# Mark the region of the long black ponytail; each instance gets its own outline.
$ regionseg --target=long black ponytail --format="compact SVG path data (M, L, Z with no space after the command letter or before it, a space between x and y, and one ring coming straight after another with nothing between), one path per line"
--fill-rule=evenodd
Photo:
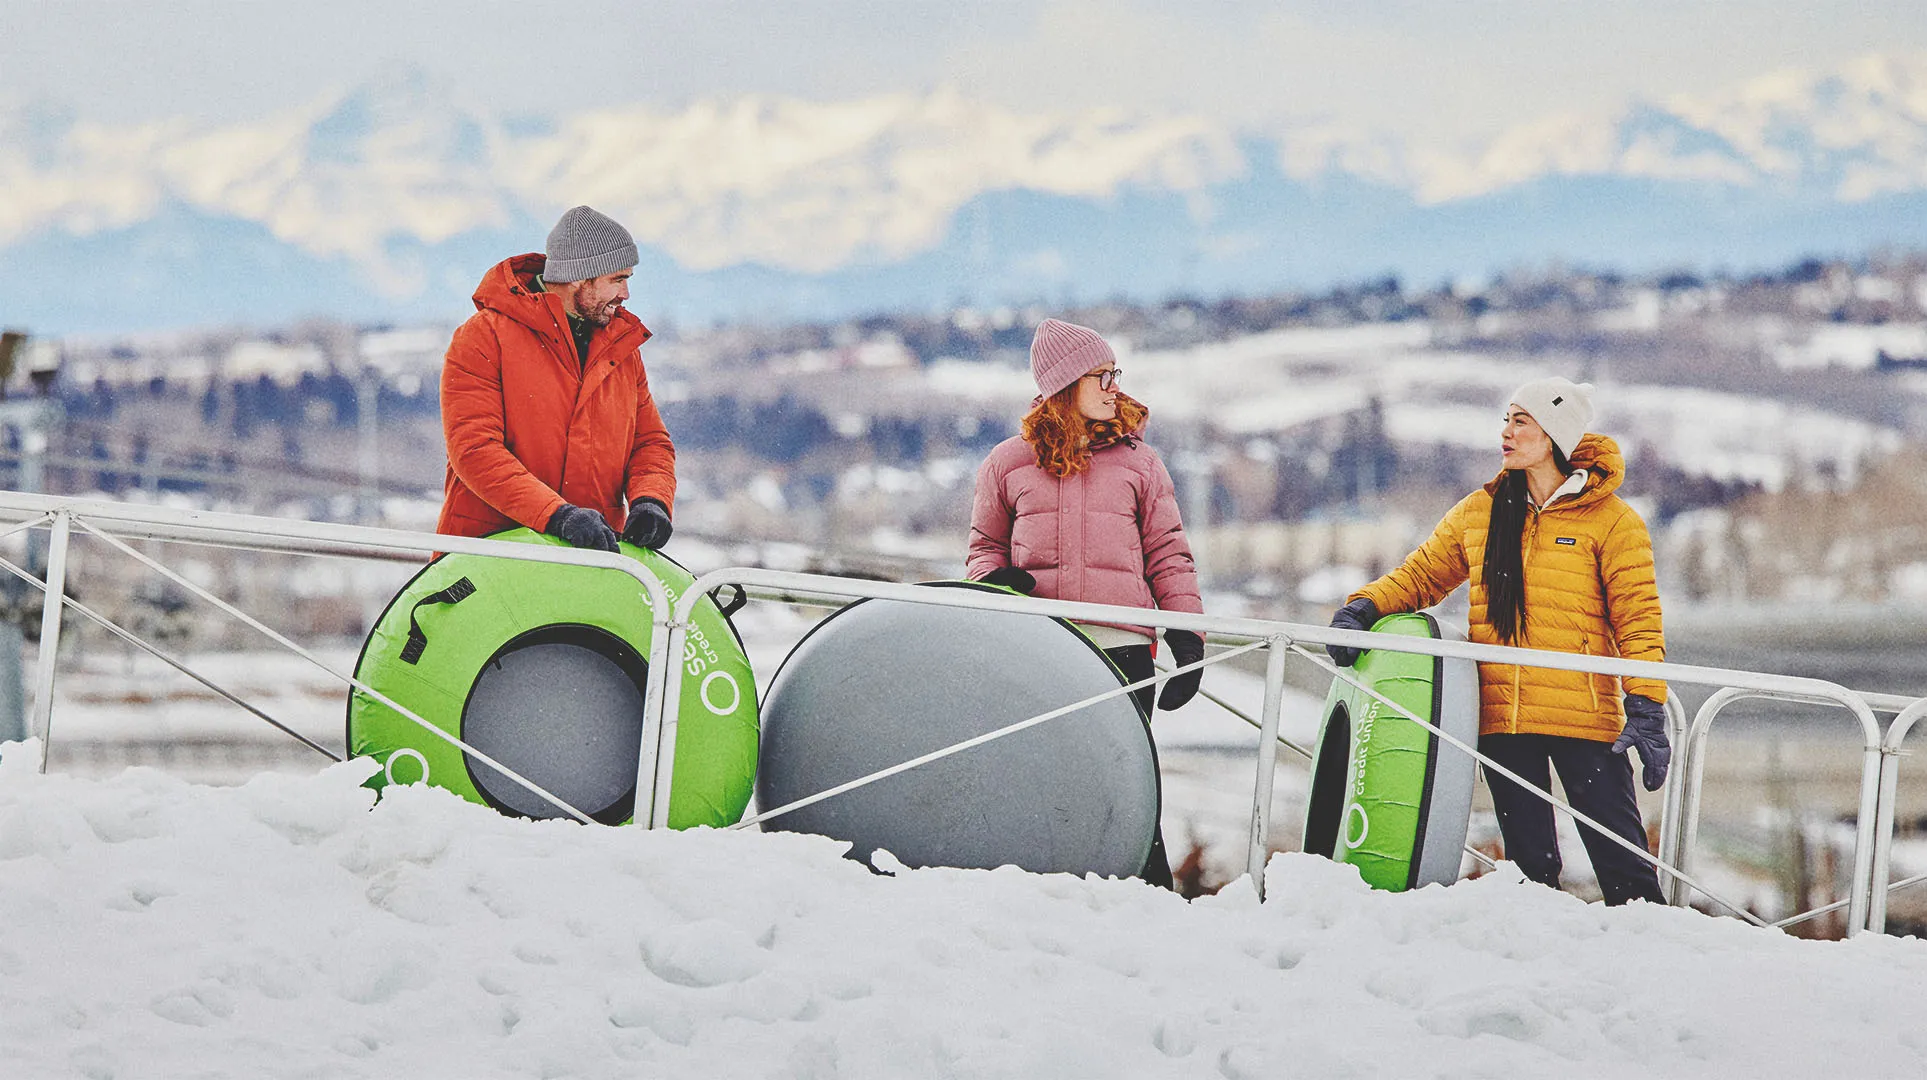
M1483 564L1488 619L1503 644L1512 645L1524 636L1527 619L1522 544L1524 526L1528 513L1528 491L1525 471L1507 469L1494 490ZM1562 474L1571 474L1569 459L1555 445L1552 458Z

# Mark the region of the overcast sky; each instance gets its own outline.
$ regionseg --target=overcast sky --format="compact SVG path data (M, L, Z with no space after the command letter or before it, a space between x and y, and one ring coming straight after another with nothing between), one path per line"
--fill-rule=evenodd
M1924 0L1368 0L1272 0L1268 2L1109 0L752 0L604 3L595 0L236 2L209 0L0 0L0 99L52 100L90 119L133 121L183 115L205 121L244 120L372 78L399 62L425 69L470 105L495 113L565 111L591 106L767 93L827 100L953 86L968 95L1023 109L1108 105L1151 111L1192 111L1243 124L1309 119L1442 138L1474 136L1554 111L1611 107L1625 99L1707 91L1785 67L1825 67L1879 49L1927 49Z

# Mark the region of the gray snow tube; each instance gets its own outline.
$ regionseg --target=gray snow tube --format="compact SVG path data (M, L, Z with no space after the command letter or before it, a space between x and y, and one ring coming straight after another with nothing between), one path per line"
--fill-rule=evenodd
M867 599L847 606L815 627L787 656L766 695L756 791L758 809L768 810L1121 685L1121 675L1087 637L1063 619ZM908 866L988 868L1009 864L1031 871L1124 877L1140 873L1152 843L1161 801L1154 749L1145 720L1127 695L1120 696L775 818L763 828L817 834L849 841L854 857L867 859L880 847Z

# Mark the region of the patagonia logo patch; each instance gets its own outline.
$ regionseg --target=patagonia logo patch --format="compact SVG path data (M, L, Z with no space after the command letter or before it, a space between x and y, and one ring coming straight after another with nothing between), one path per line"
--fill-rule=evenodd
M1556 544L1569 546L1576 545L1576 537L1558 537L1555 541Z
M1551 405L1558 406L1563 403L1563 396L1557 396L1552 399Z

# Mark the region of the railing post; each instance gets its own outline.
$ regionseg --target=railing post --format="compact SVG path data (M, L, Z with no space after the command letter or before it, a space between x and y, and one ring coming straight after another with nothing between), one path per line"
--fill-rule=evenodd
M1684 707L1677 695L1669 685L1665 710L1669 738L1674 751L1670 769L1662 790L1663 796L1658 857L1668 865L1679 866L1682 828L1681 815L1685 800L1686 776L1691 767L1692 747L1687 735L1688 723ZM1680 906L1686 891L1684 883L1674 876L1661 874L1661 894L1669 905Z
M1927 712L1927 699L1921 699L1906 707L1895 717L1884 737L1874 835L1874 849L1870 874L1870 895L1867 929L1885 934L1887 918L1887 902L1891 873L1891 851L1897 814L1897 790L1900 749L1909 731Z
M34 689L34 703L31 731L41 739L39 771L44 774L47 768L51 736L51 718L59 636L64 608L64 583L71 528L70 511L60 510L54 514L49 544L38 656Z
M1891 875L1890 866L1891 837L1893 832L1897 791L1898 757L1893 752L1882 755L1875 826L1875 850L1871 865L1869 905L1866 928L1877 933L1886 933L1888 880Z
M674 604L673 597L659 607L645 594L645 603L649 605L652 626L644 698L643 722L640 737L632 824L646 828L655 827L657 818L658 756L665 715L680 698L681 689L679 652L670 653Z
M1260 900L1264 897L1264 872L1269 853L1269 828L1274 790L1277 743L1284 681L1287 637L1275 635L1267 639L1267 659L1264 703L1262 712L1247 853L1247 869Z
M1859 809L1857 817L1853 888L1850 895L1847 935L1850 937L1869 928L1874 901L1873 868L1876 844L1876 821L1878 814L1884 755L1877 736L1874 744L1864 749ZM1881 921L1884 929L1885 885L1880 890Z
M651 811L647 823L648 828L668 828L672 793L675 752L682 694L683 654L687 644L687 617L681 609L688 605L678 604L669 624L665 647L664 686L655 739L645 738L646 757L639 762L639 769L650 768Z
M1704 778L1704 753L1709 729L1714 718L1731 702L1739 698L1741 692L1730 686L1718 690L1701 705L1678 748L1683 754L1683 760L1675 760L1674 769L1681 772L1678 808L1674 812L1677 822L1672 865L1682 872L1692 872L1696 847ZM1679 879L1669 879L1671 890L1664 894L1673 906L1689 906L1692 889Z

